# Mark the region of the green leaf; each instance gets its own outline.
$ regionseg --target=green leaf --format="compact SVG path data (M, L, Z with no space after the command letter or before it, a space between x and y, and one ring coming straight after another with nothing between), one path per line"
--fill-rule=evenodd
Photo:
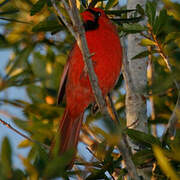
M26 90L27 90L28 95L34 103L43 103L44 101L45 92L43 90L40 86L34 85L29 85Z
M147 28L137 23L129 24L125 24L127 23L123 24L123 26L119 26L118 29L119 31L123 31L129 33L136 33L141 32L147 30Z
M159 16L157 16L155 22L153 26L153 31L155 35L160 34L161 31L163 26L164 26L166 22L168 17L167 14L166 10L164 8L162 11L161 9Z
M172 40L180 39L180 32L172 32L168 34L165 39L165 43L167 43Z
M44 20L42 21L38 24L33 27L32 31L35 32L39 32L43 31L41 32L52 31L58 31L63 28L65 27L61 25L60 25L59 21L57 19L54 15L52 15L50 16Z
M131 129L127 129L126 131L129 137L134 141L139 144L141 144L145 146L151 147L153 144L157 144L160 145L161 143L159 139L157 138L156 138L150 134L147 134L143 132L137 130Z
M24 148L29 147L32 143L28 140L26 139L22 141L18 144L18 148Z
M155 145L154 144L153 149L154 153L158 162L158 163L163 171L166 175L167 177L173 180L179 180L178 174L177 176L175 172L175 171L170 164L168 159L165 155L164 152L159 146Z
M137 59L143 58L146 57L151 54L157 53L157 51L156 50L148 51L149 50L141 52L133 57L132 60Z
M50 7L52 6L51 0L47 0L47 6Z
M68 164L71 162L74 152L75 151L71 150L69 151L68 151L61 156L58 155L49 161L48 165L47 165L45 170L44 173L44 177L51 179L51 178L60 177L58 176L63 177L67 176L66 175L66 171L65 170Z
M46 2L45 0L38 0L33 6L31 9L31 14L30 15L32 16L41 11L44 6Z
M29 55L32 51L34 47L35 46L29 46L25 48L20 52L19 53L16 58L12 61L11 62L6 68L7 74L9 76L13 76L17 75L17 74L22 72L25 65L26 67L27 63L27 59L29 58Z
M27 172L28 172L30 179L35 180L39 179L38 178L38 171L37 170L31 163L28 159L21 156L19 156L22 162L25 167Z
M140 53L136 55L132 58L131 57L132 60L137 59L143 58L148 56L150 53L151 52L147 50L147 51L140 52Z
M135 164L139 166L140 164L140 166L145 164L148 163L153 160L154 156L152 150L144 149L134 154L132 158Z
M39 52L35 52L33 55L33 61L31 66L32 66L33 73L34 73L36 77L43 79L47 78L46 67L46 56L43 55Z
M111 8L115 6L118 2L118 0L109 0L107 3L105 8L106 10Z
M153 41L149 39L145 38L146 39L142 39L140 43L142 46L152 46L157 44Z
M28 122L24 120L22 120L18 118L13 118L14 123L20 128L24 130L27 130L29 127Z
M0 16L7 15L15 14L19 12L19 10L17 9L13 9L6 11L2 11L0 12Z
M152 27L155 21L156 11L156 5L157 7L156 2L152 2L148 1L146 4L146 11L145 11L147 15L149 24L150 24Z
M6 136L3 140L1 150L1 160L3 163L3 169L6 176L7 177L12 177L12 155L11 146L9 141L7 137Z

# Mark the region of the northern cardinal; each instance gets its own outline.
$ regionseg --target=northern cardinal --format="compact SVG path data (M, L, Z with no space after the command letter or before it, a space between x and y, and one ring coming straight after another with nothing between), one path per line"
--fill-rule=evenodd
M71 51L61 79L59 90L58 103L62 101L64 94L66 94L66 107L62 118L60 122L58 133L60 133L60 148L59 153L60 155L70 149L76 149L80 132L84 112L88 105L95 102L95 98L91 87L88 75L85 68L82 55L77 43L75 43ZM91 54L93 54L92 59L95 72L98 78L98 82L100 87L102 91L104 98L110 90L114 87L117 81L120 74L122 62L122 49L116 28L114 24L110 20L102 9L98 8L89 8L81 14L84 26L86 33L87 44Z

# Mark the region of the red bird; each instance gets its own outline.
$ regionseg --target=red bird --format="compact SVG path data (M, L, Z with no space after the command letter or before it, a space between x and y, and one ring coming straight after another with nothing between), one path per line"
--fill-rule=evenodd
M62 101L65 92L66 95L66 107L61 121L60 122L59 132L60 134L60 155L70 149L76 149L80 132L84 112L88 105L95 102L95 98L91 87L87 72L86 72L84 64L82 54L76 42L70 54L61 79L59 91L58 103ZM108 18L103 10L98 8L89 8L81 14L84 26L86 33L87 44L91 54L93 54L92 59L95 72L98 78L98 82L101 89L104 97L105 97L110 90L114 87L117 81L120 74L122 63L122 49L119 38L118 33L115 26Z

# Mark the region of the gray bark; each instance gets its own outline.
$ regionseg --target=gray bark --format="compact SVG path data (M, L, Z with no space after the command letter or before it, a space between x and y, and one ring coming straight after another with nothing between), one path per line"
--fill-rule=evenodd
M149 131L148 130L147 125L147 113L146 100L143 94L147 84L147 60L144 58L132 60L132 57L143 51L144 51L144 47L140 46L139 44L142 38L139 34L130 34L127 39L128 45L127 50L127 54L128 66L127 64L129 71L127 75L128 76L128 80L126 76L125 75L126 87L126 111L127 125L131 128L145 132ZM135 8L137 4L140 4L143 8L146 2L145 0L128 0L127 9L133 9ZM130 143L132 150L136 149L140 148L138 147L132 143ZM143 24L145 21L140 22Z
M128 49L124 48L123 70L123 75L125 80L126 90L126 114L127 126L130 128L141 131L146 133L148 132L147 119L147 110L146 99L144 96L144 91L147 85L147 60L144 58L132 60L132 57L145 50L142 46L139 45L140 42L142 38L139 34L130 34L127 38L127 48ZM127 9L133 9L135 8L137 4L139 4L143 7L145 6L146 0L128 0ZM149 178L147 175L148 172L152 170L150 168L146 169L138 170L138 174L142 176L143 178L148 180ZM130 147L133 153L137 150L143 148L134 144L129 140L128 139ZM140 23L142 24L145 23L145 20ZM124 41L124 46L125 44L125 39Z

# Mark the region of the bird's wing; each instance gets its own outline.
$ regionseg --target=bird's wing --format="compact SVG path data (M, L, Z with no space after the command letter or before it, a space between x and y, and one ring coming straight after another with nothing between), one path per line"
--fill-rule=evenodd
M60 101L61 103L65 94L66 82L67 82L68 72L70 64L70 62L72 58L76 48L77 48L77 44L75 41L74 43L67 59L66 65L64 67L63 74L62 74L59 87L57 99L57 104L60 104Z
M62 74L59 87L57 99L57 104L61 104L59 103L61 102L63 98L65 93L65 89L66 85L68 72L70 62L68 59L67 62L65 66L64 67L63 74Z

